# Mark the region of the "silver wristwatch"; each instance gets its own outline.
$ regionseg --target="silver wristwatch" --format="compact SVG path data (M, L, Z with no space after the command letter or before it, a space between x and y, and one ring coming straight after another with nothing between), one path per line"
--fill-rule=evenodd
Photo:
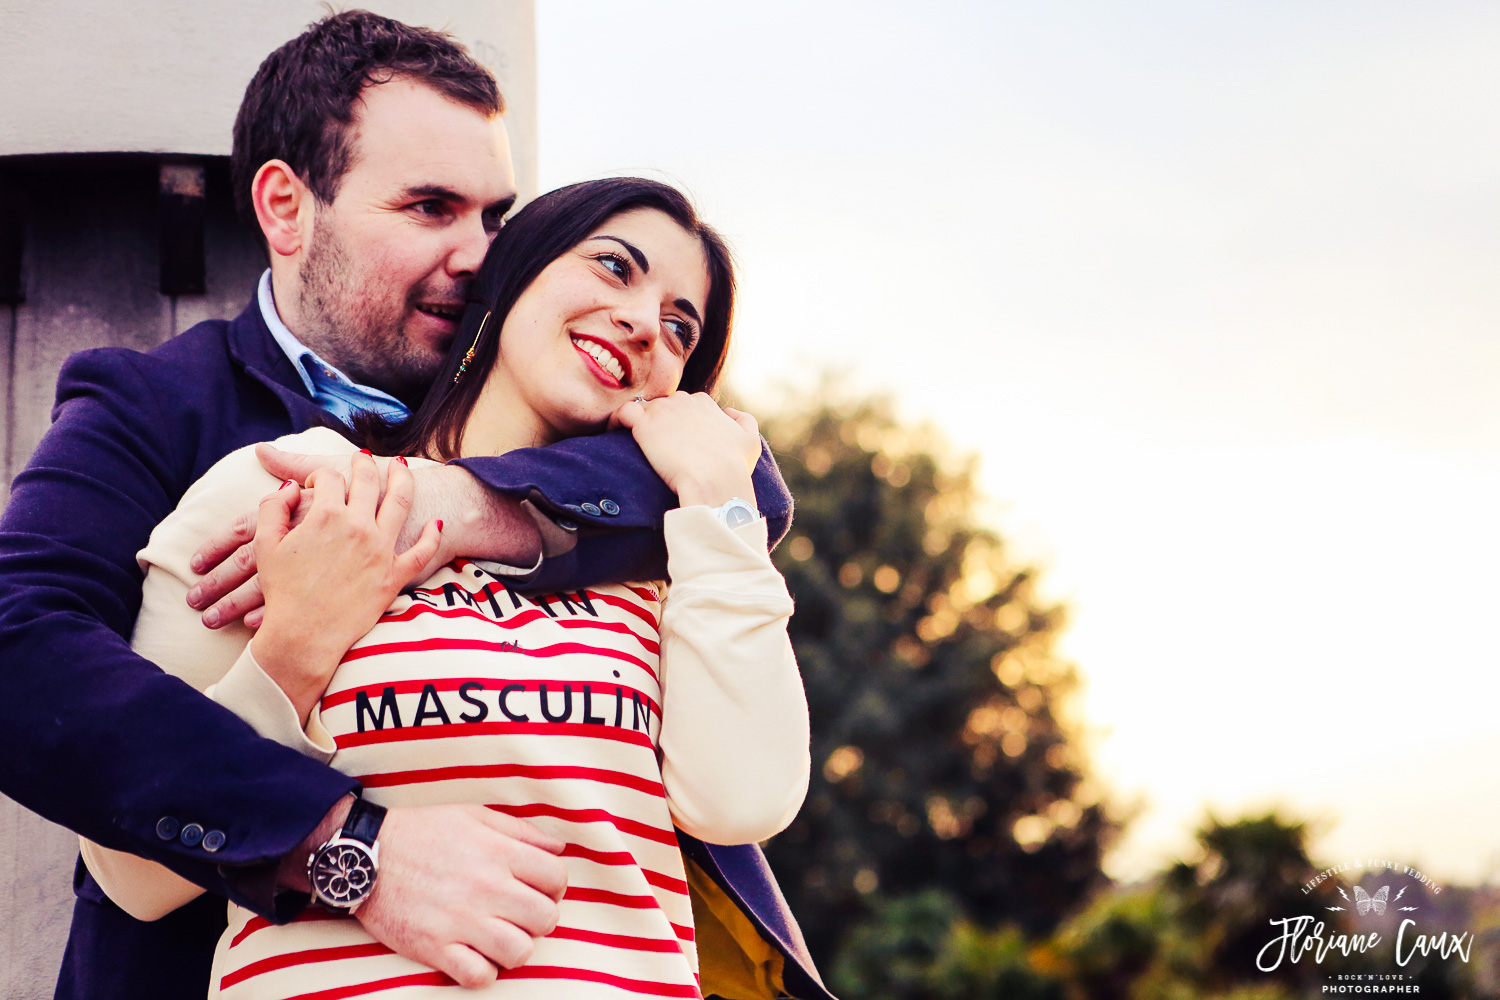
M308 875L314 899L324 907L350 915L373 893L378 869L379 848L376 836L386 813L385 808L356 797L340 832L314 852L308 859Z
M735 496L716 509L714 513L718 519L730 528L735 529L751 523L760 518L760 513L753 504Z

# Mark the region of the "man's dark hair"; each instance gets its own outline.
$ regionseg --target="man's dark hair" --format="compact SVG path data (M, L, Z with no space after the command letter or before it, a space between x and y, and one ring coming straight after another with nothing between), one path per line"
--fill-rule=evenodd
M281 46L265 59L247 88L234 125L231 174L237 211L250 226L257 225L251 198L252 180L263 164L276 158L285 161L322 204L331 203L352 160L353 144L350 129L356 114L355 105L365 87L405 76L491 117L504 111L504 103L492 75L447 34L405 24L361 9L331 15L312 24L303 34Z

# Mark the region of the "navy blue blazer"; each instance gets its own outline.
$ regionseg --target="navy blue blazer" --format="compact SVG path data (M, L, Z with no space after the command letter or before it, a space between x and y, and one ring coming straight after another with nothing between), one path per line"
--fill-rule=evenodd
M145 355L117 348L86 351L71 357L60 374L53 426L13 484L0 535L0 790L39 814L102 844L156 860L192 881L273 919L289 917L302 901L270 892L271 864L298 844L337 800L358 786L351 778L255 734L241 719L133 653L127 644L139 606L142 574L134 555L191 484L230 450L319 424L321 415L252 303L236 320L204 322ZM676 501L627 434L611 434L464 463L480 480L513 496L537 493L581 523L615 531L582 534L571 557L543 567L542 587L664 575L661 517ZM74 882L79 896L57 996L69 998L202 998L214 942L225 924L223 903L209 894L157 923L136 922L110 903L80 865ZM787 958L787 988L797 996L826 997L780 894L754 845L725 848L684 844ZM758 500L777 540L789 524L792 503L768 453L764 453L754 476ZM223 835L200 840L181 832L192 824ZM606 498L616 515L590 514Z

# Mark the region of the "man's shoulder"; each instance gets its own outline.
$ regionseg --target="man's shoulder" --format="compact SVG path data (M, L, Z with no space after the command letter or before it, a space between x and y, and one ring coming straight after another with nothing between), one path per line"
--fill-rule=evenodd
M120 347L101 347L81 351L69 357L59 376L57 402L61 404L76 395L91 393L101 388L125 392L167 393L167 398L186 403L198 396L220 394L229 384L244 376L243 345L247 340L260 349L259 339L270 341L269 334L258 331L243 316L236 320L210 319L199 323L146 352Z

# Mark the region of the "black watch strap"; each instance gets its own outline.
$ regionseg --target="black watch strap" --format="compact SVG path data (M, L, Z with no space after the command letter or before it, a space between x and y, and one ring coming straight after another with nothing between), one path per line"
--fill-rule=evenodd
M373 846L387 812L386 808L357 797L354 801L342 827L342 836L356 840L369 846Z

